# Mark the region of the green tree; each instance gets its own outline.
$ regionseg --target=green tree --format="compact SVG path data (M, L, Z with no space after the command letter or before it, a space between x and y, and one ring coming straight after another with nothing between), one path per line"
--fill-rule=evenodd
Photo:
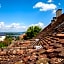
M41 27L37 26L30 26L27 30L26 32L26 36L24 36L24 39L30 39L36 36L42 29Z
M1 41L0 42L0 48L5 47L6 47L5 43Z
M4 41L0 41L0 48L5 47L6 47L11 44L13 39L12 36L6 36L5 40Z
M13 39L12 36L6 36L5 40L4 41L5 45L7 46L11 44Z

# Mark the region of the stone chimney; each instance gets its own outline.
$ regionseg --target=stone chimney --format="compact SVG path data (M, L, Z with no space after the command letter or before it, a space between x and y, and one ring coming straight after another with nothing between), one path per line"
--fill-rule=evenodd
M55 17L53 17L53 19L55 22L57 18Z
M59 17L62 13L62 9L58 9L56 12L56 17Z
M51 20L51 24L54 24L55 20Z

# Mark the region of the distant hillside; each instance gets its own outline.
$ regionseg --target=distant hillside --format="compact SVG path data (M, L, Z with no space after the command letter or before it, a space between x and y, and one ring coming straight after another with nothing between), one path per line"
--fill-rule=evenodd
M11 35L12 36L17 35L17 36L22 34L26 32L0 32L2 35L2 33L7 35Z

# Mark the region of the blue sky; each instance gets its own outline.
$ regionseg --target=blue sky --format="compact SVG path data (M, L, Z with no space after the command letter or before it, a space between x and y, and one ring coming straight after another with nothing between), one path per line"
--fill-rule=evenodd
M55 16L55 11L60 8L63 10L64 13L64 7L63 9L64 5L64 0L0 0L0 32L19 32L26 31L29 26L33 25L37 25L42 27L43 28L51 22L53 16Z

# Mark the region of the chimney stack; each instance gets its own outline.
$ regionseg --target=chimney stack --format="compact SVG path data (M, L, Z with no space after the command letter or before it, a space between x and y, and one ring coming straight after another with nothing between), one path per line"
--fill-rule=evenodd
M56 17L59 17L62 13L62 9L58 9L56 12Z
M51 24L54 24L55 20L51 20Z
M53 17L53 19L55 22L57 18L55 17Z

